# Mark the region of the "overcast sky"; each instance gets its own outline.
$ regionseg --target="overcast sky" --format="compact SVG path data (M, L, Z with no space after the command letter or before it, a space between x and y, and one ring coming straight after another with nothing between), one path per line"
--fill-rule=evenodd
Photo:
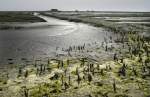
M76 10L74 9L81 10L88 10L111 11L150 11L150 0L0 0L0 9L1 11L23 10L47 10L52 8L56 8L62 10Z

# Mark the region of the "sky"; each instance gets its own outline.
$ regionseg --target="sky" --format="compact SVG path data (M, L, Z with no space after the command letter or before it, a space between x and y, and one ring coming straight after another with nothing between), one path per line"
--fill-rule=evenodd
M149 11L150 13L150 0L0 0L0 11L21 11L41 10L39 11L45 10L49 10L53 8L59 9L62 10L85 10L102 11Z

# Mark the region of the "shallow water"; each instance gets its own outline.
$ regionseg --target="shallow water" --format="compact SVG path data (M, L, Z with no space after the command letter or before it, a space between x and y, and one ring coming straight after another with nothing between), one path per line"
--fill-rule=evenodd
M106 32L105 30L101 28L97 28L92 26L80 23L75 23L66 21L44 16L39 16L41 17L48 21L47 23L31 23L15 24L17 25L24 26L28 27L26 28L15 30L0 30L0 64L7 64L9 58L15 59L18 63L21 59L21 58L25 58L42 57L53 56L55 51L56 51L56 47L65 48L69 47L71 45L82 45L85 43L97 42L101 42L103 41L105 36L106 36ZM33 25L34 27L34 28L32 27Z

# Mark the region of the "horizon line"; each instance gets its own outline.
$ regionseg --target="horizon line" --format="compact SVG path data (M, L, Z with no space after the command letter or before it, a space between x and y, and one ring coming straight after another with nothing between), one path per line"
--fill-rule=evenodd
M58 11L63 12L76 12L74 11L83 12L150 12L150 11L133 11L129 10L131 11L123 10L59 10L58 8ZM30 11L28 12L32 11L30 12L37 11L51 11L51 9L47 10L0 10L0 12L8 12L6 11L10 12L8 11L12 12L17 11L15 12L21 11L19 12L24 11Z

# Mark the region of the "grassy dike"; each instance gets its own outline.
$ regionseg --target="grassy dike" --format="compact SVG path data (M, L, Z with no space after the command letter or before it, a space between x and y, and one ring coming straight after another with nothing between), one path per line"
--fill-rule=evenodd
M18 26L12 26L8 24L10 23L28 23L43 22L47 22L45 20L34 15L32 14L35 12L0 12L0 28L1 30L12 29L20 29L24 27Z
M46 21L38 17L33 15L34 12L0 12L0 22L46 22Z

